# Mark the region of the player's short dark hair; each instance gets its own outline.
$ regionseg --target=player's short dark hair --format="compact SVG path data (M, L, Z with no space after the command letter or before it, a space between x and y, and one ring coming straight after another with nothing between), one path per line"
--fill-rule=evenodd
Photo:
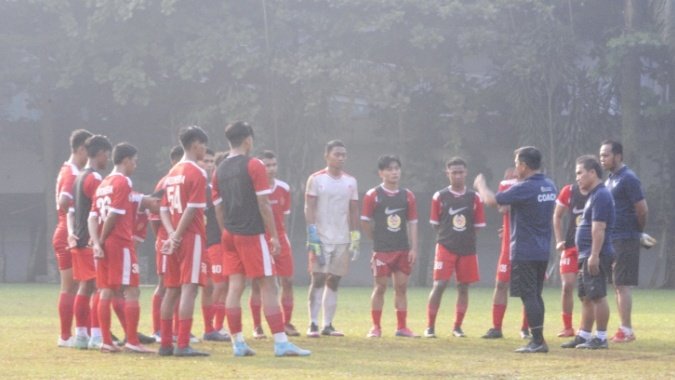
M276 158L276 154L271 150L265 150L259 155L259 159L274 159Z
M116 166L119 164L126 158L134 157L137 153L137 148L130 144L131 143L123 142L114 146L112 153L113 158L113 162Z
M612 154L616 155L618 154L622 156L623 158L623 147L621 143L617 141L609 139L602 141L601 146L607 145L611 145L611 148Z
M399 157L395 155L383 155L379 157L377 162L378 170L383 170L387 168L393 163L397 163L399 167L402 167L401 162Z
M253 128L247 122L241 121L235 121L225 127L225 134L230 144L234 148L239 147L247 137L254 136Z
M206 155L208 155L215 156L215 152L210 148L207 148L206 151Z
M87 151L88 157L92 158L96 156L100 151L108 152L112 151L112 146L110 142L106 136L100 135L95 135L90 137L86 140L84 145Z
M598 178L603 178L603 173L602 168L599 161L596 156L592 155L582 155L576 159L576 164L581 166L587 171L594 170Z
M521 147L515 150L514 153L518 160L518 161L522 162L532 170L538 170L541 168L542 156L541 152L537 148L533 146L524 146L526 147Z
M214 158L215 165L217 166L224 160L229 156L229 151L224 151L226 152L217 152Z
M451 158L446 161L446 168L448 168L451 166L462 166L466 169L468 167L467 162L462 158L458 156L456 156Z
M179 140L184 149L188 149L194 142L208 143L208 137L204 130L197 126L188 126L182 128L179 132Z
M72 151L76 150L80 147L84 145L86 140L94 134L84 129L78 129L71 132L69 140Z
M180 160L183 156L184 154L184 150L182 146L181 145L177 145L173 147L172 148L170 152L170 160L172 161L176 161Z
M345 147L344 143L340 140L334 139L336 140L332 140L326 143L325 150L325 154L329 154L333 149L337 147L341 147L345 148Z

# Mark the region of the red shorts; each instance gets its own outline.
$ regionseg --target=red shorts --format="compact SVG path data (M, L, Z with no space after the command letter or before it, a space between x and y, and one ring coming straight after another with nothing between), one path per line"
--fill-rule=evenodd
M163 244L163 240L156 239L155 244L156 273L161 276L166 272L167 262L167 255L162 254L161 250Z
M510 255L510 251L506 250L502 250L499 257L496 274L496 281L504 283L510 282L511 266Z
M207 248L208 270L208 275L213 283L222 283L228 280L227 276L223 276L223 264L222 260L223 256L221 244L213 244Z
M576 247L571 247L565 249L561 254L561 256L559 264L560 274L577 274L578 270L578 252Z
M96 271L97 287L100 289L117 289L123 286L137 287L139 284L139 268L133 242L120 242L109 238L104 244L104 258L96 260Z
M290 243L287 236L283 235L280 239L280 245L281 247L280 254L274 257L273 256L274 264L278 276L283 277L292 277L294 273L294 268L292 252L291 248Z
M256 278L276 275L276 269L264 234L254 235L243 235L231 234L227 231L223 231L221 243L223 248L223 275L242 274L249 278Z
M72 259L70 250L68 247L68 240L67 242L68 234L67 229L59 227L57 227L53 235L52 243L55 254L56 262L59 270L66 270L72 268Z
M206 255L203 237L197 234L186 232L178 248L170 255L166 255L166 270L163 277L164 287L173 288L186 284L197 284L203 287L206 283L207 275Z
M96 278L96 267L92 248L88 247L84 247L82 248L72 248L71 250L73 267L73 278L77 281L88 281Z
M435 257L433 277L434 281L448 281L452 276L454 271L456 274L456 279L458 283L468 284L476 282L480 280L477 256L476 254L464 256L457 255L449 251L442 244L437 244Z
M409 275L412 269L408 258L409 250L404 251L374 252L371 259L371 269L374 277L387 277L396 272L400 272Z

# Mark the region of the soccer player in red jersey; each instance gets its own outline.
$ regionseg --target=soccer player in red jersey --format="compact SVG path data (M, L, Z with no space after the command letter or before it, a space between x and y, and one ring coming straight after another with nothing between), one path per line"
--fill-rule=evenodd
M553 218L553 229L556 242L556 248L561 254L559 267L562 283L561 297L562 305L562 309L563 329L558 333L558 337L571 337L575 336L575 332L572 326L572 319L574 303L574 292L578 269L578 253L575 241L575 236L577 228L582 219L584 208L589 195L582 192L578 185L574 184L570 184L563 187L557 198ZM563 217L568 213L568 226L565 234L563 234Z
M470 284L479 280L478 262L476 252L476 241L477 229L485 226L483 204L478 194L466 188L467 164L462 158L454 157L446 162L446 173L450 182L450 186L435 193L432 200L430 222L434 227L437 233L437 241L434 268L434 284L429 296L428 307L428 324L424 335L431 338L435 337L435 321L443 293L450 279L455 271L458 291L454 326L452 334L457 337L464 337L465 335L461 327L468 305L468 288Z
M84 145L86 140L93 135L88 131L80 129L72 132L70 138L71 153L69 159L61 166L56 182L55 195L58 220L53 236L52 243L60 276L60 293L58 303L58 310L61 332L57 342L58 347L73 347L75 339L72 335L73 308L77 286L73 279L72 258L68 245L67 213L74 199L73 192L73 186L80 169L87 163L87 152Z
M93 348L100 348L102 341L101 331L98 320L98 295L94 298L90 309L90 298L96 290L96 269L88 228L88 221L91 210L95 192L102 180L101 172L106 169L113 146L105 136L96 135L87 139L85 143L88 159L86 167L80 172L75 181L74 192L74 203L68 215L69 245L72 254L73 274L74 280L80 282L75 300L76 338L73 346L80 349ZM91 340L88 333L89 328L91 332Z
M199 286L204 286L206 282L207 269L205 258L206 235L205 231L204 212L206 201L207 173L196 163L205 156L208 137L200 127L192 126L180 129L179 138L185 152L183 159L170 170L164 181L165 192L160 211L161 221L169 236L162 248L162 252L167 255L166 271L163 278L166 289L161 308L161 345L159 354L163 356L208 356L208 353L195 350L189 345L194 309L194 304ZM172 345L173 335L172 318L174 306L179 301L179 324L176 348Z
M168 235L160 220L159 212L151 212L148 218L152 229L156 237L155 244L155 255L156 273L158 277L158 283L153 294L152 303L153 336L158 344L161 341L160 330L161 319L160 314L161 306L165 291L162 279L166 268L166 255L162 254L161 249L164 242L168 239ZM172 167L181 160L184 154L183 148L179 145L172 147L170 154L170 163ZM164 181L166 177L162 177L157 183L153 195L162 198L164 193ZM178 319L176 310L176 320Z
M299 336L300 334L291 322L292 313L294 305L293 292L293 258L290 243L285 228L285 217L290 214L291 204L290 188L287 183L276 178L278 167L277 159L274 152L266 150L259 157L265 165L269 182L272 188L269 198L281 246L280 254L273 259L281 285L281 297L280 301L284 317L285 332L289 336ZM257 339L266 338L261 323L261 300L259 287L253 283L249 302L254 322L253 336Z
M499 206L498 208L502 215L501 244L500 255L498 261L493 298L492 314L493 326L481 337L485 339L496 339L503 338L502 328L502 324L508 301L508 293L510 278L511 267L510 252L510 219L509 206ZM504 178L499 185L499 191L505 191L517 182L517 180L514 168L510 167L505 171ZM526 339L530 339L529 328L524 310L523 311L521 330L521 338Z
M276 356L310 356L310 351L301 349L290 343L284 330L283 315L278 301L274 262L280 251L279 239L268 196L271 192L264 164L258 159L249 156L253 146L253 128L245 122L235 122L226 127L225 134L231 148L229 156L218 165L212 182L214 202L218 223L222 230L223 262L224 275L229 276L229 287L226 301L227 319L232 339L234 356L251 356L256 354L245 342L242 331L241 314L241 299L247 277L260 287L264 314L274 338L274 351Z
M112 153L115 166L113 171L101 182L96 190L88 225L93 247L93 254L97 260L96 265L97 285L100 290L98 313L103 339L101 352L111 353L121 351L113 343L110 329L111 321L111 299L115 291L122 291L125 299L124 316L126 339L125 349L130 352L149 353L154 352L140 344L137 332L140 310L138 299L140 295L139 284L139 269L133 239L135 204L132 199L132 183L129 177L136 170L137 148L127 143L120 143L115 146Z
M384 301L384 295L389 277L391 277L394 286L397 323L396 337L418 337L407 326L407 291L408 279L417 256L417 209L414 195L409 189L400 189L401 164L398 156L386 155L378 159L379 175L383 183L369 190L364 197L361 218L363 232L374 241L374 250L371 260L371 266L375 281L371 301L371 313L373 325L367 337L381 337L381 318Z
M208 182L207 191L207 205L205 210L206 224L206 243L207 283L202 290L202 313L204 321L204 331L203 340L208 341L224 342L230 340L229 334L221 331L225 313L225 306L224 302L228 286L227 277L223 275L222 260L221 233L215 215L215 211L212 200L212 186ZM207 173L207 181L211 181L215 167L215 152L208 148L202 160L198 161L199 166Z

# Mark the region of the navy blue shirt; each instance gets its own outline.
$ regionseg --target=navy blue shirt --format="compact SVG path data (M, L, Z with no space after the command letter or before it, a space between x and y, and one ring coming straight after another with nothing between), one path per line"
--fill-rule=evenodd
M614 256L614 250L612 245L610 232L615 222L615 214L614 201L610 192L603 184L598 184L589 194L582 216L582 220L576 231L576 243L579 254L579 258L585 258L589 257L591 253L592 237L592 222L606 222L605 238L600 253L601 256Z
M496 193L496 202L501 205L510 205L511 239L510 237L511 259L518 261L548 261L549 259L552 230L552 217L555 205L557 190L553 182L543 174L539 173L533 175L502 192Z
M605 183L606 187L610 190L615 202L615 210L616 220L611 235L611 239L639 239L641 235L641 231L639 230L635 204L644 199L641 183L633 171L626 166L624 166L615 173L610 174Z

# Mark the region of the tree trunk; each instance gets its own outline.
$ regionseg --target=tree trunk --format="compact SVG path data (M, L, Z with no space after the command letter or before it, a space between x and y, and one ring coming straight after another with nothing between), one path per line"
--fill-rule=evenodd
M624 161L630 163L636 171L639 165L636 155L637 137L637 131L641 121L640 110L640 92L641 62L639 53L633 49L629 48L622 59L621 66L621 81L620 85L622 126L621 134L621 138L624 149L623 155ZM625 22L624 29L624 34L629 34L634 32L639 29L641 14L636 0L625 0L624 15Z

